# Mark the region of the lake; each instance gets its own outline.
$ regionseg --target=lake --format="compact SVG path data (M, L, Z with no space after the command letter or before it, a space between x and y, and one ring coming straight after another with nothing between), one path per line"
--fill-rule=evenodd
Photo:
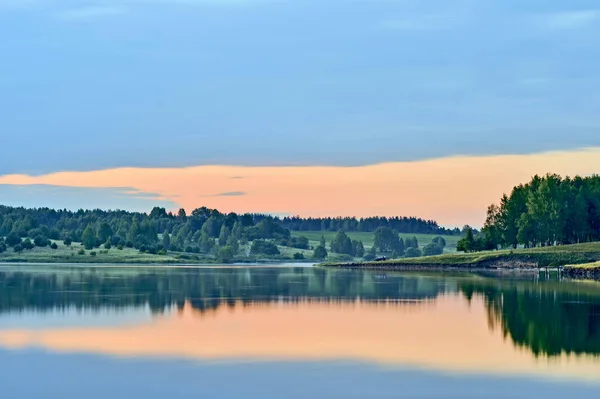
M562 280L557 276L412 273L383 273L301 267L297 265L187 268L165 267L48 267L25 265L0 267L0 380L6 398L373 398L513 398L597 398L600 392L600 282Z

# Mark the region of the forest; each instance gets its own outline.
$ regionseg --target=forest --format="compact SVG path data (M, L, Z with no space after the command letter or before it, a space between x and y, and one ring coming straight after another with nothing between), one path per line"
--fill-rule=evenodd
M465 238L459 242L458 249L468 252L473 251L523 247L527 248L574 244L600 241L600 176L596 175L584 177L564 178L554 173L541 177L536 175L528 183L515 186L511 193L502 197L499 204L493 204L488 207L486 221L480 234L474 234L473 230L467 229Z
M280 218L262 214L248 214L224 213L204 207L198 208L189 214L182 208L175 214L157 206L148 213L140 213L117 210L57 210L46 208L29 209L18 207L0 206L0 253L12 248L11 252L27 254L35 248L61 249L54 252L54 257L59 258L63 248L79 243L78 251L71 251L69 260L81 262L87 250L92 257L110 250L137 249L140 253L158 255L176 254L184 260L200 260L195 253L223 262L253 258L289 258L302 261L308 257L318 260L327 258L330 252L341 256L374 259L378 250L396 256L420 256L421 252L416 238L403 240L392 226L412 231L449 231L437 227L437 223L416 218L337 218L320 219ZM327 243L323 237L320 243L311 242L304 236L292 235L290 228L303 226L312 228L315 220L326 229L337 228L337 235ZM361 229L372 230L376 244L367 249L361 240L351 239L345 234L344 226L350 231ZM424 254L443 251L444 243L440 246L430 246L423 249ZM294 248L284 256L279 250L283 247ZM123 255L131 258L131 252L124 251ZM114 257L106 260L117 261ZM403 221L408 223L402 228Z
M377 217L357 218L353 217L337 218L313 218L285 217L281 220L282 226L292 231L337 231L342 230L345 232L375 232L378 228L387 227L399 233L420 234L451 235L459 235L461 231L457 228L451 229L440 227L436 221L423 219L415 217Z

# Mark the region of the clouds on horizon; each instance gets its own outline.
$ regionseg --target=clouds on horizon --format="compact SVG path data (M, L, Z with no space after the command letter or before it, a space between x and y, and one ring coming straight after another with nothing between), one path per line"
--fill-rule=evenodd
M598 173L600 166L600 147L577 150L526 155L474 157L452 157L422 161L382 164L354 167L320 167L312 166L290 167L201 166L182 168L124 168L83 172L63 172L40 176L16 175L0 176L0 194L5 202L5 192L13 193L9 205L46 206L54 197L57 209L70 204L71 208L88 207L115 208L115 203L128 205L122 208L148 212L153 206L164 206L174 211L181 206L190 211L203 205L226 212L313 216L416 216L434 220L445 226L461 226L465 223L480 227L485 219L487 205L498 202L503 193L508 193L516 185L527 182L535 174L555 173L572 176ZM247 179L231 180L232 175L245 175ZM132 188L114 190L114 186ZM56 196L47 195L48 190Z

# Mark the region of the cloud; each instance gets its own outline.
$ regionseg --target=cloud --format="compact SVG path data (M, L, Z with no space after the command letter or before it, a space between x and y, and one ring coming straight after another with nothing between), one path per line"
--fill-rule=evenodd
M87 7L84 7L61 11L56 14L57 17L64 20L85 20L117 15L123 14L127 11L125 8L116 6L91 6Z
M123 209L142 212L146 212L155 206L161 206L171 209L176 209L177 204L170 199L166 199L159 194L139 190L132 187L76 187L65 185L39 184L27 185L10 185L0 184L0 197L3 205L34 207L47 207L59 209L66 208L72 210L76 210L80 208Z
M600 10L594 9L587 10L568 11L553 13L541 14L534 17L534 24L541 29L554 31L555 30L567 30L585 28L596 25L600 22Z
M280 167L272 166L254 167L210 165L180 168L124 168L79 172L60 172L42 176L16 175L0 176L0 198L2 202L16 205L85 208L93 207L131 209L148 211L155 206L164 206L170 209L185 208L188 212L203 205L226 212L247 213L296 214L302 216L416 216L436 220L444 226L461 226L465 223L480 227L484 220L487 207L513 188L517 184L527 182L534 174L557 173L564 175L587 175L598 171L600 148L522 155L472 156L458 156L411 162L400 162L354 167L326 167L314 166ZM75 187L74 191L62 191L60 196L19 188L17 194L1 184L22 186L29 185L46 185ZM237 181L233 192L230 176L249 176ZM449 176L460 176L461 181L470 182L462 186ZM154 198L144 198L141 193L157 193ZM126 187L115 191L109 187Z
M232 192L226 192L218 194L217 194L214 196L221 197L232 197L243 196L248 195L244 192L238 191L234 191Z

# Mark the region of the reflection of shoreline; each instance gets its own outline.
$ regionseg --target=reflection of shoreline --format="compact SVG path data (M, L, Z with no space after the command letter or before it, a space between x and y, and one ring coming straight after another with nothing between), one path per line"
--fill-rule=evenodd
M225 269L180 270L138 273L106 273L87 270L68 273L0 273L0 315L26 311L45 313L54 312L60 317L60 312L74 307L86 313L129 308L145 308L149 316L168 315L173 311L188 306L194 309L197 316L219 314L226 309L257 309L266 306L286 305L290 310L294 307L311 306L337 307L347 309L359 299L362 307L373 304L375 312L380 305L402 309L431 303L441 296L459 293L469 301L479 298L484 298L487 324L492 333L500 334L514 344L539 357L573 354L600 354L600 310L600 290L597 285L554 281L540 281L533 279L495 279L476 276L466 277L448 276L440 274L376 274L368 272L297 268L239 268ZM109 322L89 324L111 326Z
M14 349L36 346L52 351L68 353L90 353L121 357L169 357L205 360L224 360L247 359L259 361L310 361L349 360L373 362L387 366L407 365L448 371L502 374L529 374L590 380L595 379L600 368L600 359L589 356L559 356L548 359L533 357L530 352L517 348L498 331L490 331L487 322L488 314L482 297L476 296L469 302L461 296L443 295L432 301L427 301L416 307L395 304L351 303L344 302L334 303L312 301L292 303L279 302L257 303L250 306L238 303L231 307L223 306L212 312L196 311L188 301L179 312L155 316L151 322L130 326L91 328L67 328L32 330L0 330L0 345Z

